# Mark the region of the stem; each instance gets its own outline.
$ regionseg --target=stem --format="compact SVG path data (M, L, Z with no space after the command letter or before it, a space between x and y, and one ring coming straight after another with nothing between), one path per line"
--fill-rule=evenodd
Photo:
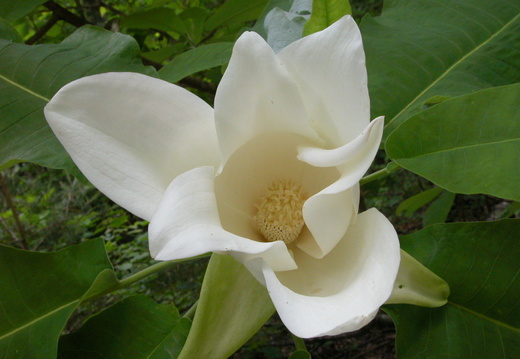
M196 309L198 305L198 301L196 301L188 310L183 316L185 318L187 318L193 320L194 314L195 316Z
M6 200L7 205L11 210L15 224L19 234L19 242L23 249L27 250L29 246L27 241L25 237L25 230L20 220L18 211L17 210L6 182L1 172L0 174L0 184L1 190Z
M399 165L394 162L389 162L385 168L370 174L364 177L360 180L360 185L362 185L371 182L375 180L378 180L387 176L391 173L401 168Z
M293 334L291 334L297 350L306 351L307 351L306 345L305 344L303 340L303 339L298 337Z
M131 285L147 277L162 271L170 268L179 263L192 260L197 259L205 258L210 256L210 254L205 254L197 256L177 260L161 262L153 265L133 274L128 277L118 281L116 284L100 292L95 292L88 296L82 299L81 302L86 302L100 297Z

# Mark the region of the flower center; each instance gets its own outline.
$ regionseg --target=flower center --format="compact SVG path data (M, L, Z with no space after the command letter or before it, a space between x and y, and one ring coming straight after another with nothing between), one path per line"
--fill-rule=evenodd
M261 197L256 206L258 211L254 219L257 229L264 237L268 242L278 241L282 241L289 244L298 238L305 224L302 212L303 205L308 196L303 190L302 185L291 180L283 179L274 181L267 189L267 193Z

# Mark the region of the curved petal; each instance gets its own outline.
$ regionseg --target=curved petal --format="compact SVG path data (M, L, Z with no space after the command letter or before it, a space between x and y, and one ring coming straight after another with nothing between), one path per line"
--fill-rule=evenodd
M399 267L400 253L398 237L392 225L381 213L373 208L359 215L355 224L351 226L345 236L331 252L322 259L315 259L298 250L294 250L294 257L299 269L275 273L267 264L262 265L266 285L275 306L283 322L292 333L300 337L307 338L326 335L333 335L356 330L369 322L375 315L378 309L390 296Z
M321 137L337 146L350 142L366 127L370 119L370 108L364 52L360 32L354 20L350 16L346 16L341 19L326 29L303 38L289 45L278 53L280 59L300 88L311 124Z
M219 144L223 158L222 166L235 150L252 138L266 132L283 132L297 134L318 140L315 133L308 124L304 104L300 95L298 88L267 43L257 34L253 32L246 32L236 41L231 59L224 75L219 85L215 99L215 118Z
M204 166L186 172L175 178L167 189L149 225L149 239L150 251L153 257L158 260L171 260L191 257L210 252L228 252L241 262L260 257L277 270L295 269L296 266L287 248L283 242L274 242L270 243L258 242L238 236L224 230L220 223L214 190L214 167Z
M309 231L313 235L309 236L302 235L296 244L301 249L314 258L321 258L328 254L344 236L349 226L357 214L359 203L359 186L355 185L352 189L333 194L325 193L326 189L309 198L305 203L303 209L303 215L305 223Z
M435 274L406 252L401 249L401 261L397 278L394 284L394 288L390 297L386 303L389 304L410 304L428 307L438 307L446 304L450 291L448 284L442 279Z
M359 181L370 166L378 150L383 131L384 118L380 117L371 122L365 130L354 140L342 147L332 150L326 150L317 148L303 147L298 148L299 154L297 158L316 167L337 166L341 173L341 177L336 181L311 197L306 201L303 210L304 220L312 236L304 236L298 241L297 246L308 254L316 258L322 258L340 241L348 227L355 218L359 205Z
M179 174L192 168L204 165L219 165L218 149L211 107L191 93L179 87L155 78L133 73L108 73L83 78L68 84L57 93L45 108L45 115L52 129L79 168L94 185L115 202L140 217L149 220L169 183Z

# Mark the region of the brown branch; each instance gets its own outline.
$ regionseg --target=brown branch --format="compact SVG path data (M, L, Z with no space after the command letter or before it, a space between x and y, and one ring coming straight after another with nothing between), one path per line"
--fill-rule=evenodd
M77 27L80 27L87 24L86 20L71 12L53 1L48 1L43 4L46 8L50 10L59 17L59 19L63 20Z
M51 18L39 29L37 30L35 34L25 41L26 44L31 45L35 43L43 37L56 23L61 18L55 13L53 13Z
M13 201L9 190L6 182L2 174L0 172L0 184L1 190L6 200L7 205L11 209L13 216L19 235L19 241L23 249L28 249L28 245L27 241L25 237L25 231L21 223L19 218L19 214Z

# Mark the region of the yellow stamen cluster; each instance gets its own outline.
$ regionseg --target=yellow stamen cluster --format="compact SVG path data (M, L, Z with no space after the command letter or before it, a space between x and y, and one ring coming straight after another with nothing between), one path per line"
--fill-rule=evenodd
M278 241L282 241L289 244L298 238L303 228L304 224L302 211L303 205L308 196L303 190L302 185L291 180L282 179L273 182L267 189L267 193L261 197L259 202L256 206L258 211L254 219L257 229L264 237L268 242Z

